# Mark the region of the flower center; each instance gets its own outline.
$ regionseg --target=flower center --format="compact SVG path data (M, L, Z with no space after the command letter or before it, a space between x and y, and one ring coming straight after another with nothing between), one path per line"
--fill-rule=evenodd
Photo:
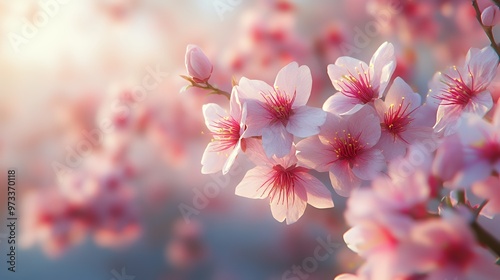
M240 126L238 122L231 117L224 117L221 118L213 124L213 127L217 129L215 132L212 132L213 137L212 141L217 143L216 148L215 146L214 151L220 152L235 146L239 140L240 136Z
M335 81L337 85L341 88L341 92L348 97L357 99L364 104L368 103L374 99L376 94L370 82L371 78L369 72L367 71L361 66L361 71L356 67L357 74L353 74L349 71L349 75L344 75L340 81Z
M461 268L465 268L470 261L473 257L473 252L466 246L460 243L454 242L445 245L442 255L440 259L440 264L444 266L447 265L452 265Z
M468 74L471 78L471 82L470 86L465 83L463 79L462 75L458 69L454 65L453 69L458 73L458 78L454 78L447 74L442 74L443 78L441 82L447 86L447 88L443 90L441 95L437 98L441 100L441 105L458 105L463 106L467 105L476 92L474 89L474 77L469 68Z
M405 98L402 96L402 101L397 107L393 104L390 105L388 110L384 115L384 128L394 136L394 141L398 137L404 142L408 143L401 135L402 132L406 131L407 127L413 120L411 114L416 110L409 111L410 103L404 105Z
M487 159L491 164L495 164L496 162L500 160L500 143L496 137L494 138L489 140L489 141L477 144L472 147L474 149L478 152L480 157L483 159Z
M350 133L346 132L344 129L340 135L336 131L336 135L330 143L332 146L337 158L333 162L340 160L344 160L351 161L356 158L360 151L364 150L364 146L359 141L359 136L361 135L354 136Z
M280 165L274 165L271 177L258 189L262 189L265 185L264 193L269 190L269 197L271 203L276 202L276 204L282 204L286 203L288 205L290 196L292 198L292 204L294 203L295 195L295 185L296 181L300 179L297 175L298 172L304 172L308 169L302 167L298 167L295 165L285 168Z
M296 95L295 91L292 97L289 97L285 92L278 90L280 89L275 89L273 93L266 93L260 92L264 99L265 103L264 108L269 112L272 117L273 121L279 121L283 122L287 122L292 113L292 106L295 100Z

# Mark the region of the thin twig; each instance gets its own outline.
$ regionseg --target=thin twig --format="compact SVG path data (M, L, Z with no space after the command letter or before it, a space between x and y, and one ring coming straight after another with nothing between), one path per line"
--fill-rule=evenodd
M500 59L500 49L498 45L495 40L491 26L485 26L482 22L481 16L481 12L477 2L477 0L472 0L472 5L474 8L476 12L476 17L481 26L489 39L491 43L491 47L495 50ZM500 0L494 0L495 3L500 6Z
M475 233L478 240L481 244L483 244L489 248L495 253L497 257L500 257L500 242L492 235L483 228L476 222L474 222L471 226Z

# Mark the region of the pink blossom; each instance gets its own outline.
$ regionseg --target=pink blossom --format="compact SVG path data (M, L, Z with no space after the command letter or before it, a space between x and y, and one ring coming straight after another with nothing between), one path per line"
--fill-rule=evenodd
M342 274L337 276L333 279L336 280L361 280L365 278L362 278L356 275L350 274Z
M331 182L336 192L343 196L348 196L351 190L361 185L362 180L369 180L374 179L385 166L385 161L381 151L374 148L379 139L381 134L381 130L378 117L372 108L367 106L352 115L344 116L340 116L330 113L327 115L327 119L325 123L321 128L319 135L304 139L297 144L298 156L301 163L308 167L321 172L329 171Z
M447 135L456 132L456 124L463 113L472 113L482 118L492 107L493 103L490 92L487 88L495 75L498 63L498 57L494 50L490 47L486 47L481 50L472 48L468 52L465 63L463 67L458 67L454 66L443 73L439 73L434 76L433 87L429 92L429 96L438 100L439 104L436 121L434 128L436 132L441 132Z
M497 25L500 21L500 9L499 7L495 5L491 5L484 9L482 13L481 14L481 20L484 26L493 26Z
M373 181L371 188L361 188L353 191L347 203L347 209L345 213L345 218L349 224L355 225L365 220L371 220L378 216L387 216L396 215L406 216L413 219L420 219L426 217L427 213L426 205L430 197L430 187L425 173L417 171L413 174L404 180L394 180L390 179L385 176L380 176Z
M208 58L198 46L192 45L188 45L187 48L185 58L185 63L188 74L192 77L194 81L200 83L207 82L211 75L213 70L213 66Z
M403 245L400 257L400 266L404 269L415 274L426 274L428 279L436 280L441 279L492 279L492 275L500 275L500 268L495 265L495 261L492 255L478 244L474 235L467 222L457 215L449 215L448 217L440 219L430 219L417 224L413 227L409 236L410 240Z
M496 214L500 213L500 179L496 176L491 176L485 180L475 183L472 187L472 192L477 196L483 199L489 200L480 213L485 216L489 218L493 218Z
M296 155L295 147L292 146L289 154L281 158L274 156L268 158L265 153L259 140L253 139L247 140L247 148L249 157L257 166L247 172L244 178L236 187L236 195L256 199L262 199L269 198L272 214L277 221L282 222L286 219L287 224L291 224L297 221L304 214L307 203L319 209L334 207L330 193L323 183L308 173L308 169L299 165Z
M466 114L458 132L463 148L464 157L463 166L458 175L456 185L462 187L469 187L472 183L486 179L494 172L500 172L500 110L496 109L493 123L488 122L476 115Z
M457 187L456 180L458 180L459 174L464 167L464 158L463 147L458 134L453 134L443 139L436 153L434 160L432 164L432 173L443 181L445 187L453 188Z
M388 161L397 157L404 156L406 152L407 147L413 143L421 140L428 139L432 131L430 127L421 126L414 124L415 117L421 103L421 98L418 93L414 93L408 84L398 77L395 80L390 88L384 101L380 99L375 100L374 104L378 114L382 122L382 133L379 142L376 147L381 150Z
M334 64L328 65L328 74L336 90L339 91L332 96L325 102L324 109L337 114L351 114L357 112L366 104L370 103L374 100L382 97L387 86L396 67L396 58L394 54L394 48L392 44L385 42L378 49L371 58L369 65L362 61L347 56L339 57Z
M395 215L389 215L385 216L379 216L374 219L364 221L352 228L344 234L344 239L348 247L352 250L356 252L361 256L366 258L366 261L357 273L365 279L399 279L398 276L407 275L406 271L399 265L399 256L401 253L400 249L401 245L407 242L407 237L414 224L414 222L404 217Z
M246 106L241 104L236 90L232 90L229 115L220 105L212 103L203 105L203 111L206 126L210 130L213 137L211 142L207 145L201 161L203 174L210 174L222 170L223 174L227 174L241 150L243 143L243 137L246 127L246 117L247 113Z
M275 154L278 158L289 154L293 140L293 136L302 137L308 137L317 134L321 125L325 122L326 114L322 109L305 106L311 93L312 81L310 70L307 66L299 66L296 62L292 62L280 70L277 76L273 87L262 81L242 78L236 88L242 100L247 103L248 111L247 127L246 137L257 136L262 136L263 146L267 156L270 157Z

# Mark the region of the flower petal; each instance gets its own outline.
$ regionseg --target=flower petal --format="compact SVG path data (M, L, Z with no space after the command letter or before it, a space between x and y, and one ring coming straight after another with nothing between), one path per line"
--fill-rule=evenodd
M310 174L305 172L300 172L300 178L299 183L302 184L307 193L307 200L308 204L320 209L329 208L333 207L334 205L332 198L331 193L323 183L319 180Z
M228 116L228 114L222 107L217 104L213 103L209 103L202 106L202 109L205 121L205 124L209 130L213 132L217 132L218 128L214 126L215 122L219 121L222 118Z
M356 113L350 116L348 120L348 130L351 134L355 135L359 135L359 141L365 145L365 148L371 148L379 141L381 133L380 121L377 114L373 108L369 106L365 106L365 107Z
M248 100L245 102L246 108L246 124L247 128L245 131L245 137L261 136L263 128L267 126L272 118L269 113L261 102L256 100Z
M381 151L376 149L372 149L361 152L363 153L357 155L354 163L352 169L352 173L359 178L363 180L371 180L375 178L383 170L386 165L385 163L385 159Z
M237 121L241 121L242 117L242 104L239 98L238 92L236 88L237 87L233 87L231 94L230 101L230 110L229 112L231 116L232 117Z
M220 152L216 151L215 152L217 143L211 141L207 146L205 150L201 160L202 167L201 174L211 174L216 172L221 171L227 159L227 155L226 155L225 151Z
M473 75L474 81L474 87L483 89L486 88L492 80L495 77L499 58L495 51L489 46L480 50L471 48L467 54L465 64L468 68L467 70Z
M240 152L241 150L241 141L240 139L229 155L222 168L222 171L223 175L226 175L229 171L232 166L233 165L236 158Z
M323 110L334 114L343 115L348 115L353 114L357 112L365 106L361 102L361 101L355 98L348 97L341 93L342 92L337 92L326 100L322 108Z
M272 187L267 186L272 175L272 171L269 167L261 166L257 166L247 172L241 182L236 186L235 193L236 195L253 199L263 199L268 197Z
M288 203L279 203L273 202L270 204L273 217L278 221L281 222L286 219L287 225L294 223L304 214L306 206L307 206L307 202L303 199L297 194L293 194L294 198L289 198Z
M472 113L477 115L481 117L485 116L488 111L493 107L493 102L491 94L489 91L484 91L479 93L478 93L474 96L471 99L464 109L464 112Z
M320 109L307 106L303 106L296 108L293 112L293 114L290 118L286 127L287 131L298 137L307 137L318 134L320 130L320 126L324 124L326 119L326 112Z
M352 190L360 186L362 182L359 178L354 175L347 162L339 161L333 163L330 169L329 176L333 187L337 194L345 197L349 196Z
M390 161L394 159L399 157L403 157L406 153L406 148L407 144L400 140L399 138L395 137L390 133L386 131L383 131L380 138L379 142L373 147L376 149L380 149L386 161Z
M376 51L372 57L370 63L370 67L373 67L372 86L379 91L379 97L381 97L384 92L386 87L389 82L396 67L396 59L394 51L394 46L390 43L384 42Z
M310 96L311 91L312 87L312 78L311 73L309 67L304 65L299 67L298 62L292 62L288 64L288 65L281 69L277 75L275 82L275 88L286 93L288 97L292 97L295 93L295 100L293 106L294 109L299 106L303 106L307 103Z
M292 146L293 139L293 135L288 132L285 127L281 122L277 122L265 127L262 131L262 138L263 146L267 156L271 158L274 154L277 157L283 157L289 153Z
M402 79L398 76L394 81L387 93L387 95L385 99L385 103L390 106L392 104L397 105L401 104L406 107L409 103L408 112L412 111L416 108L421 105L421 98L418 93L414 93L410 86Z
M269 85L263 81L257 80L252 80L242 77L239 82L238 86L236 86L240 100L245 101L243 100L253 99L257 100L264 101L261 93L267 93L274 92L274 89Z
M458 128L458 123L462 114L463 110L461 106L457 105L440 105L437 110L436 123L433 128L436 133L444 133L444 136L448 136L456 132Z
M314 136L304 139L297 143L296 147L298 151L297 157L301 165L314 169L320 172L325 172L329 170L332 160L336 158L335 153L321 142L318 136Z

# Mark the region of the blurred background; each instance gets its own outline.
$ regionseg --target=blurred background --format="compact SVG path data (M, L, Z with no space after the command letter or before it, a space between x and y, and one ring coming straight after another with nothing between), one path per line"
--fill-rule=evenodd
M342 237L347 228L343 221L344 199L332 192L335 208L324 210L308 207L304 216L295 224L288 226L273 220L267 201L258 201L234 196L234 188L252 165L243 158L229 175L202 175L200 160L210 136L203 122L201 106L212 101L228 108L227 99L195 89L181 90L188 83L178 76L185 75L184 56L187 44L196 44L203 49L214 65L211 83L229 92L232 78L248 77L272 83L278 70L293 60L309 66L313 76L313 91L310 104L319 107L334 91L325 68L343 54L367 61L382 42L389 41L396 46L398 65L395 75L403 77L416 91L425 96L428 82L435 72L463 62L468 49L489 44L475 18L475 14L468 0L323 0L309 1L259 0L255 1L219 0L39 0L0 1L0 164L6 186L7 169L16 169L16 273L8 272L7 189L2 187L0 194L0 279L104 279L169 280L214 279L219 280L294 279L332 279L339 273L355 271L361 260L345 246ZM319 246L327 258L308 263ZM330 187L327 174L315 174ZM338 245L329 250L324 247L325 242ZM480 2L481 8L491 4L489 0ZM301 268L302 276L294 272L294 266Z

